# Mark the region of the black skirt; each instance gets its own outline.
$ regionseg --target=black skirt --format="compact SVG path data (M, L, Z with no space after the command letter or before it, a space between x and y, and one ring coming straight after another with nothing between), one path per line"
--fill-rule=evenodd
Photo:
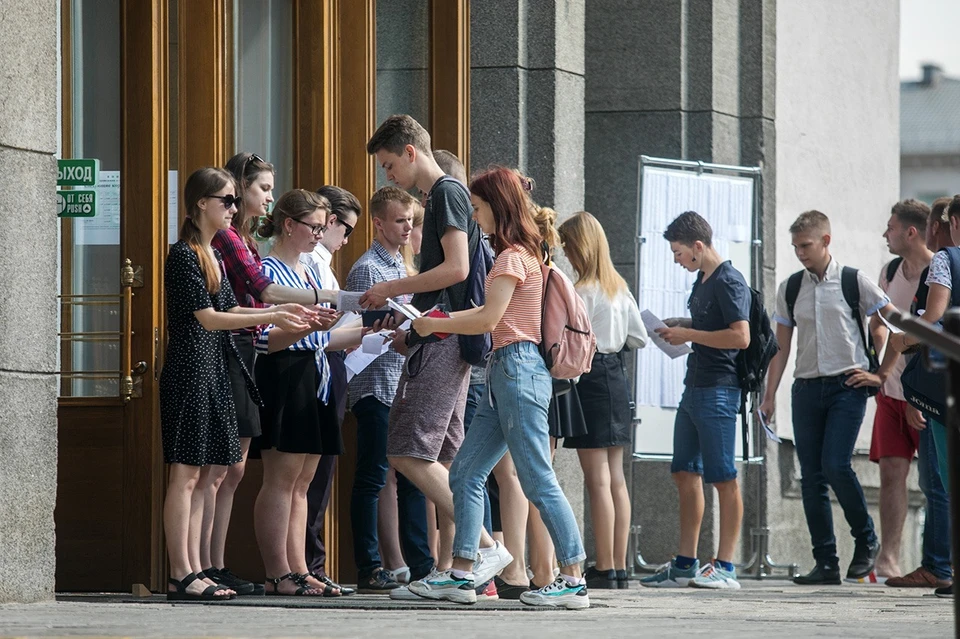
M258 437L261 433L260 408L251 395L246 378L240 364L234 356L228 356L227 360L231 389L237 414L238 434L240 438L249 438ZM256 356L254 342L254 337L252 333L233 334L233 340L238 354L249 372L253 375Z
M569 380L554 380L554 395L549 407L548 420L550 436L558 439L565 438L583 436L588 432L586 421L584 416L586 411L582 409L580 400L577 391L577 385Z
M344 451L339 421L334 403L326 404L317 398L318 378L314 352L284 350L269 354L258 356L256 362L256 375L257 383L264 405L260 409L261 435L253 440L252 450L275 449L280 452L331 455L339 455Z
M581 377L575 388L584 415L589 415L586 434L569 437L564 440L564 448L602 448L630 445L632 440L632 412L630 406L631 402L624 361L622 353L603 354L597 352L593 358L591 371Z

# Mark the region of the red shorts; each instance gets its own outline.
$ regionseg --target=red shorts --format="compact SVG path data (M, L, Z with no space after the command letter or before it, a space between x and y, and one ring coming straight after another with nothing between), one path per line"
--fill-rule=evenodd
M909 426L905 416L906 402L887 397L882 391L876 395L877 407L874 420L872 438L869 459L874 462L878 462L882 457L897 457L912 460L918 448L920 432Z

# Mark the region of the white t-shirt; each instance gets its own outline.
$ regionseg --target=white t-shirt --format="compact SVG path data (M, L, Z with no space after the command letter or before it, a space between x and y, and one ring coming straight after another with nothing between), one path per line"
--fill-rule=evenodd
M909 310L915 297L922 271L914 274L909 279L903 275L903 270L906 263L902 262L896 271L891 281L886 281L886 265L883 269L879 280L881 289L887 294L893 305L902 310ZM893 399L904 401L903 391L900 377L906 365L906 358L900 356L895 365L882 387L883 394Z

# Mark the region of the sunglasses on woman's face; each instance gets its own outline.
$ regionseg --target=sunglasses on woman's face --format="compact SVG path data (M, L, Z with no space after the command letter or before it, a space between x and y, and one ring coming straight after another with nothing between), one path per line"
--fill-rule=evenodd
M204 197L206 197L219 199L223 202L225 209L229 209L233 207L239 207L242 199L232 194L228 194L223 196L217 195L208 195Z

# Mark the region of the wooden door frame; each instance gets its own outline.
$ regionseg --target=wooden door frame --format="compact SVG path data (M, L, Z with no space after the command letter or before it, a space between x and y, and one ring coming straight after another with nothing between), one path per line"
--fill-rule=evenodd
M132 360L148 362L148 371L143 377L142 397L131 400L124 409L123 562L123 584L143 583L153 590L164 590L166 569L162 517L165 476L160 439L158 371L154 368L159 359L158 350L164 342L163 267L167 251L167 207L168 133L167 129L168 53L168 17L167 0L121 0L121 213L121 254L143 269L143 287L134 289L132 326L134 334Z
M433 147L449 150L460 158L469 177L470 170L470 0L431 0L430 57L430 130Z

